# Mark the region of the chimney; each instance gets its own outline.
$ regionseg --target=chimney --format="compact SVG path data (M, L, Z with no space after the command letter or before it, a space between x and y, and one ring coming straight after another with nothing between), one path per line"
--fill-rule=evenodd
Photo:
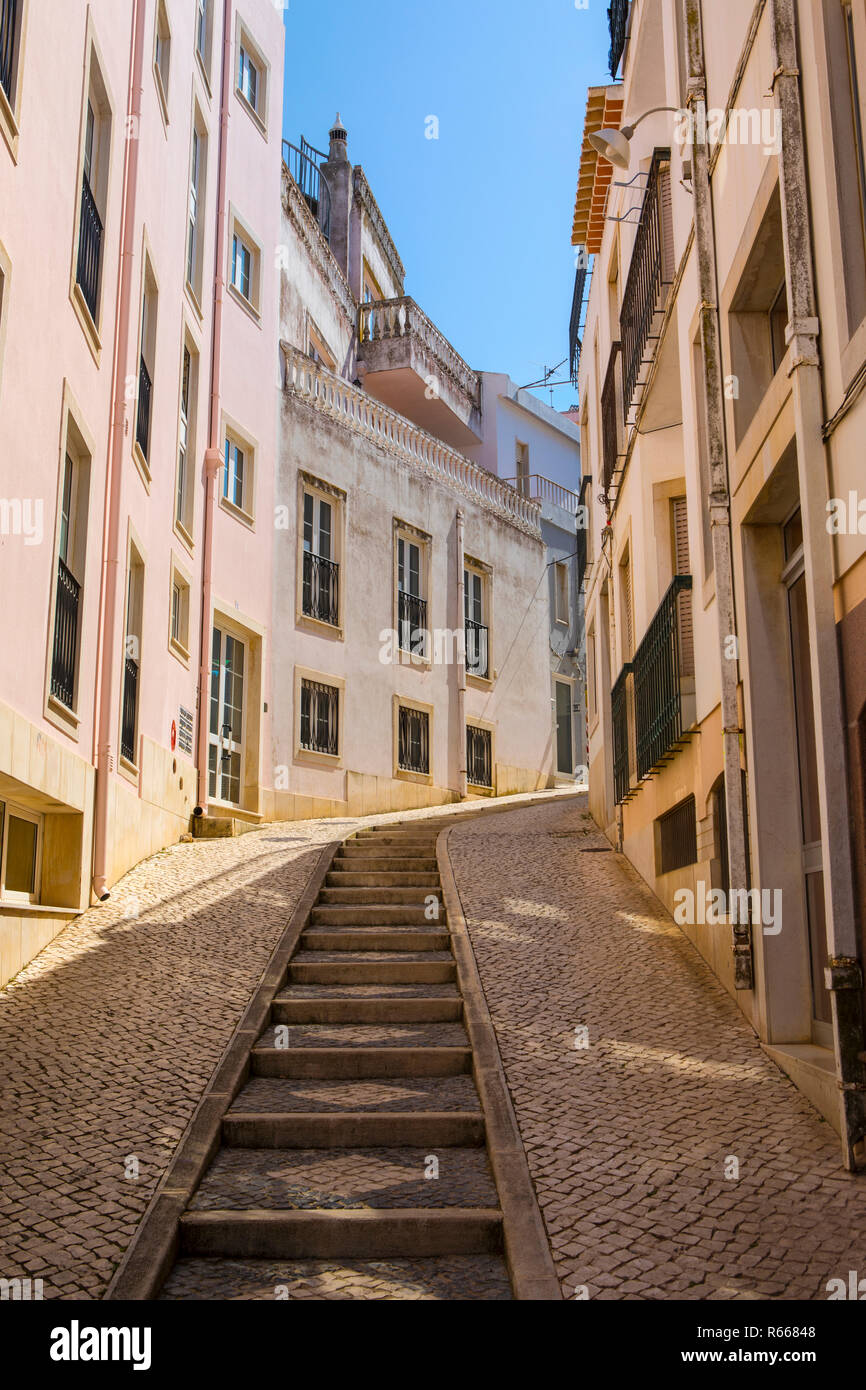
M334 124L329 133L329 158L320 168L327 181L331 197L330 236L330 247L345 275L349 276L349 253L351 209L353 190L353 174L347 151L347 133L338 111Z

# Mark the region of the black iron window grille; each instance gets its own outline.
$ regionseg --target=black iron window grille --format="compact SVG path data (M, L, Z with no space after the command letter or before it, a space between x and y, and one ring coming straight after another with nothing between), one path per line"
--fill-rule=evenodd
M488 652L489 648L489 634L487 626L473 620L465 619L466 667L468 674L482 678L487 678L489 670Z
M647 345L659 335L653 328L655 318L664 308L668 288L673 280L673 255L669 149L656 149L653 155L620 311L620 335L622 346L622 373L623 413L627 421L639 385L641 368L652 355L647 353Z
M75 666L77 646L81 587L62 559L58 557L58 564L51 685L51 694L69 708L73 708L74 698Z
M609 491L616 468L619 449L619 428L617 408L617 382L616 365L621 349L620 341L616 341L612 345L601 396L602 449L602 487L605 494Z
M128 762L136 764L136 723L139 667L137 661L131 657L126 657L124 667L121 732L121 754Z
M429 753L429 713L406 706L400 706L398 714L398 765L401 770L428 775L430 770Z
M470 784L488 788L492 787L492 732L473 725L467 725L467 779Z
M80 219L79 242L76 279L92 319L96 322L102 245L103 225L86 172L83 176Z
M629 0L612 0L608 10L608 18L610 38L609 61L609 69L611 77L616 80L621 60L625 49L629 8Z
M304 551L303 556L302 609L304 615L333 626L339 626L339 564L332 560L316 555L309 551Z
M642 777L652 770L682 737L682 686L683 668L678 598L680 594L692 588L692 576L679 575L674 578L633 658L637 744L637 776Z
M13 101L13 79L14 75L17 21L17 0L0 0L0 83L10 103Z
M138 403L136 433L136 440L146 461L148 459L151 413L152 381L143 355L140 362Z
M630 788L629 733L628 720L628 678L632 671L632 663L626 663L611 691L612 732L613 738L613 765L615 800L617 805L627 798Z
M300 746L305 750L335 756L339 755L339 690L335 687L307 680L301 680Z
M686 867L697 862L697 843L696 804L694 796L690 796L659 818L660 870L662 874Z

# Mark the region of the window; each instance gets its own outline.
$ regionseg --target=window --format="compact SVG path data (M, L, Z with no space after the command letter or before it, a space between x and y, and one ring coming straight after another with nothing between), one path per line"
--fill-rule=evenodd
M263 54L254 41L249 31L239 17L237 25L237 92L247 110L261 130L266 135L269 66Z
M169 645L184 660L189 658L189 629L190 585L189 580L172 557L170 585Z
M74 258L73 301L91 338L98 332L100 321L105 210L108 188L111 116L107 93L95 51L91 45L81 136L81 190Z
M557 561L554 567L555 593L555 622L568 626L570 621L569 568L567 562Z
M467 780L470 785L492 789L492 730L469 724L466 731L467 743Z
M397 624L399 649L426 659L427 653L427 609L425 573L427 547L425 542L413 534L397 533Z
M196 5L195 26L195 50L205 81L209 89L212 45L213 0L195 0Z
M526 443L516 442L516 466L517 488L521 495L530 497L529 468L529 448Z
M700 333L693 343L692 359L693 363L694 401L696 415L698 458L702 498L708 499L712 491L712 485L707 434L707 407L703 357ZM700 506L703 554L704 580L708 579L714 569L714 556L709 504Z
M194 112L190 162L187 239L186 279L200 314L204 255L204 220L208 140L202 116L196 106Z
M149 259L145 252L144 278L142 292L141 333L139 359L138 392L135 440L139 459L144 465L148 478L151 439L153 382L156 342L157 289Z
M252 252L239 235L235 234L233 238L232 257L232 284L235 289L239 290L245 299L250 300L251 286Z
M0 898L5 901L34 902L38 900L39 891L42 821L38 815L10 803L0 801Z
M316 363L331 371L336 371L336 359L328 347L323 337L313 325L309 323L308 330L308 356Z
M684 496L671 499L671 528L673 557L673 571L675 575L691 575L691 567L689 549L687 500ZM680 671L682 676L690 677L695 675L694 658L692 590L686 590L679 594L677 600L680 658Z
M168 101L171 46L171 35L165 0L158 0L156 15L156 21L154 55L154 73L160 105L164 120L168 123Z
M223 478L220 503L249 523L253 520L254 512L255 446L233 426L227 426L225 431Z
M738 379L739 391L732 403L736 441L741 442L778 370L787 351L785 340L787 313L782 215L779 189L777 184L773 190L731 303L729 318L731 353L731 372Z
M48 681L49 703L56 715L76 714L77 680L83 616L83 583L85 574L89 501L90 454L67 406L65 413L57 502L55 578L53 624Z
M384 301L385 297L378 282L365 258L363 264L363 301L367 303Z
M486 680L489 674L489 628L485 621L485 598L486 582L484 573L479 568L467 567L464 571L464 618L467 674Z
M260 306L261 266L261 251L250 231L233 211L230 217L229 264L229 288L235 297L258 318Z
M135 548L131 546L128 570L121 713L120 751L122 759L134 769L137 762L139 700L139 686L143 600L143 563Z
M334 757L339 757L339 715L340 693L339 688L307 679L302 679L300 687L300 746L304 750Z
M403 771L416 774L429 775L430 767L430 716L428 711L412 706L400 704L398 708L398 768Z
M594 626L591 626L587 634L586 657L587 699L589 716L591 721L595 720L598 712L597 701L596 668L596 639Z
M13 157L17 157L18 123L20 116L20 72L22 64L21 47L25 0L0 0L0 126Z
M336 558L335 511L336 499L324 495L305 485L303 489L302 560L302 615L333 626L339 626L339 565Z
M784 278L777 291L769 310L769 323L771 358L774 375L780 367L785 355L787 348L785 337L788 320L786 283Z
M620 612L622 629L621 634L621 651L623 664L630 660L634 652L634 635L630 557L628 552L620 565Z
M195 456L195 432L199 358L191 340L185 336L182 352L177 469L175 497L175 521L188 543L192 544L193 518L193 463Z
M659 855L659 873L664 874L682 868L697 862L697 838L696 805L694 796L690 796L657 820Z

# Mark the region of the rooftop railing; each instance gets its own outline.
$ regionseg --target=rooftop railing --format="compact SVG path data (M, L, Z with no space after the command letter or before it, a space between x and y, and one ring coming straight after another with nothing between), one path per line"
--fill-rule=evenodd
M301 147L283 139L282 146L283 161L299 188L310 211L315 218L325 238L330 239L331 196L327 180L321 171L319 162L327 158L323 152L317 150L301 137Z

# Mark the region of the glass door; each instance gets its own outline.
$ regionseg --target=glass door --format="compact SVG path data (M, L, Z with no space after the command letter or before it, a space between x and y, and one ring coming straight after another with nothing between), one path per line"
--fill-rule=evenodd
M245 652L244 642L215 626L213 632L209 737L209 799L236 805L240 804L242 783Z

